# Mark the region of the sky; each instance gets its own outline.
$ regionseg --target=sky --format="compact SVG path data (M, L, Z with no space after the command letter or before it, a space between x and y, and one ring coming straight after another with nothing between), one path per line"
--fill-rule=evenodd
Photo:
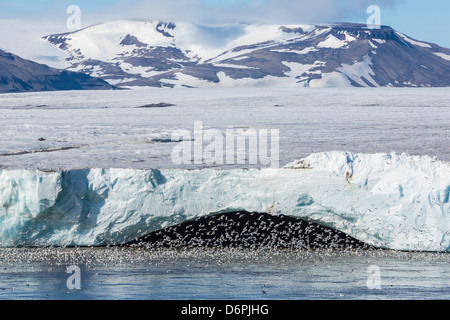
M78 5L81 10L81 26L86 27L92 24L108 21L129 19L191 22L201 24L244 23L262 23L289 24L302 23L351 22L366 23L368 16L367 12L368 5L378 5L381 10L381 24L389 26L418 40L435 43L444 47L450 48L450 20L448 16L450 12L450 0L294 0L125 0L0 0L0 48L30 58L30 50L42 36L55 33L68 32L66 22L68 17L67 10L68 5ZM50 48L41 48L44 54L53 55Z

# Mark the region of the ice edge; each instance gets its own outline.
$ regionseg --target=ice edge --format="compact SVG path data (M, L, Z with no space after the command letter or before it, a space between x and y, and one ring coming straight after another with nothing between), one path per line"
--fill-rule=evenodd
M187 170L178 169L156 170L114 169L91 169L51 172L20 170L0 170L0 245L4 247L19 246L89 246L124 243L163 228L204 216L237 211L279 214L311 221L343 232L369 245L396 250L450 252L450 165L431 157L402 154L360 154L348 152L325 152L314 154L279 169Z

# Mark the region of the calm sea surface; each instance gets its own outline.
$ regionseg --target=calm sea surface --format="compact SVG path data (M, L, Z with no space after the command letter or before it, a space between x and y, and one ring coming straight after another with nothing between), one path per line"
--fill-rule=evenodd
M371 299L450 299L450 255L433 253L410 253L387 251L330 251L221 249L181 249L104 248L66 249L0 249L0 299L97 299L194 300L198 299L229 300L250 300Z

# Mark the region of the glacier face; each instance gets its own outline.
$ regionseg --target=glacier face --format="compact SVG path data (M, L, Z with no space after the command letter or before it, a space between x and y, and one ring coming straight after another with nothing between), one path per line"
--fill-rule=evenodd
M191 170L177 169L147 170L125 169L92 169L52 172L20 170L0 170L0 246L48 246L99 245L124 243L157 230L202 216L235 211L264 212L301 218L340 230L366 243L385 248L401 250L450 251L450 164L425 156L410 156L406 154L358 154L347 152L317 153L279 169L243 169L221 170L213 169Z

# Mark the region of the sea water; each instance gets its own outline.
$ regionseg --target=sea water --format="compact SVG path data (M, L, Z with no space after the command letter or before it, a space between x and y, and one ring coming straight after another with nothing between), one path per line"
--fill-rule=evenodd
M450 254L441 253L412 253L381 250L323 250L319 251L279 249L212 249L208 248L170 249L117 248L68 248L0 249L0 299L78 299L89 300L93 299L110 300L124 299L143 300L301 300L407 299L450 299ZM71 266L78 267L79 277L75 279Z

